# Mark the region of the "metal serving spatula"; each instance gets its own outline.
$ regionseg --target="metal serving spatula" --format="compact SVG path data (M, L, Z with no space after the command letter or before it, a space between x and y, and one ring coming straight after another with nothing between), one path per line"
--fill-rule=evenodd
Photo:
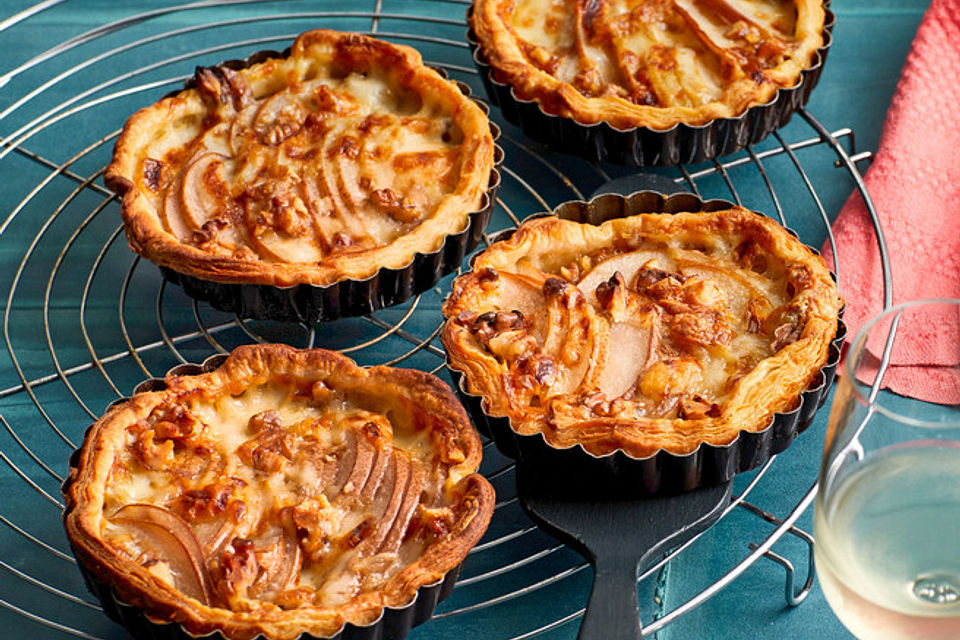
M714 523L730 500L732 482L670 496L642 497L607 490L601 491L588 479L566 483L552 475L548 480L518 461L517 480L519 501L526 513L547 532L579 552L590 561L595 570L595 578L578 640L637 640L641 633L637 586L639 572L653 563L664 553L688 540Z

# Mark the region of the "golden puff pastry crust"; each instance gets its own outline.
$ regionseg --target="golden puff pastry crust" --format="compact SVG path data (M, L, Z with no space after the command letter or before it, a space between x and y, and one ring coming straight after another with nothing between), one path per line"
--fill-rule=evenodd
M757 432L769 426L774 413L791 411L826 362L843 303L822 258L769 218L739 207L709 212L635 215L591 225L549 216L526 221L507 239L494 243L474 260L472 271L456 279L442 312L447 320L441 335L451 367L462 373L464 390L482 398L485 413L509 420L510 428L519 435L541 434L548 445L561 450L578 445L596 457L619 451L642 460L662 451L679 455L690 454L702 444L728 446L742 430Z
M779 89L797 86L803 70L817 62L817 51L823 44L825 13L821 0L474 0L470 24L497 81L509 84L521 100L536 100L544 112L569 118L585 125L605 122L620 130L642 127L664 131L680 123L697 126L719 119L738 117L751 107L772 101Z
M135 252L162 266L206 281L291 286L299 284L320 286L367 278L382 269L407 266L416 254L439 250L445 238L467 228L469 215L479 209L494 166L494 142L485 113L453 83L425 65L415 49L349 33L317 29L298 36L286 58L273 58L236 70L224 66L198 69L192 87L137 112L126 123L105 176L107 182L120 196L128 243Z
M201 375L167 377L164 390L136 394L93 424L65 488L67 535L78 561L96 580L110 585L122 601L140 608L150 619L177 623L194 636L220 630L227 638L285 640L307 633L321 638L336 635L346 622L361 626L377 622L385 608L411 604L420 587L435 583L458 566L489 525L495 498L490 484L477 473L483 447L453 391L429 373L385 367L360 368L345 356L321 350L296 350L279 344L238 347L218 369Z

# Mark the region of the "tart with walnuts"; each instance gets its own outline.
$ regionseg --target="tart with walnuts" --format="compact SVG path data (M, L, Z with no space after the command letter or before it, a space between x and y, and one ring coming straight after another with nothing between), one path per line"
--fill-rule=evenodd
M157 264L184 275L218 283L326 287L345 281L369 279L381 270L406 268L419 255L442 250L446 239L469 228L472 214L486 206L493 177L495 145L486 113L455 84L424 64L414 49L355 34L318 30L300 34L286 57L273 57L237 70L227 65L198 69L190 88L139 111L127 121L106 174L106 182L121 195L125 229L131 249Z
M230 639L291 639L305 633L320 637L334 636L345 624L368 625L378 620L385 609L411 605L421 587L433 584L456 569L487 527L495 503L492 487L476 471L481 458L481 442L452 391L429 373L383 367L361 368L345 357L322 350L299 351L279 344L237 348L219 368L203 375L168 377L163 390L138 394L110 411L92 426L67 483L65 526L75 556L94 580L108 584L122 601L140 608L152 620L178 623L193 636L218 631Z
M818 62L818 50L824 43L825 11L820 0L509 0L474 0L470 24L495 80L510 85L519 100L535 100L546 113L563 116L585 125L604 122L620 130L641 127L664 131L678 124L701 125L720 118L736 118L753 106L769 102L779 89L797 86L803 71Z
M528 220L507 239L495 243L476 258L472 271L456 279L442 312L447 319L442 335L450 366L461 374L464 391L481 398L485 414L506 419L515 435L539 434L552 449L567 449L578 445L595 457L621 452L634 459L647 459L660 452L684 456L704 445L727 446L742 432L759 432L769 427L774 414L793 410L826 363L843 303L822 258L769 218L737 206L725 210L633 215L594 225L551 217Z

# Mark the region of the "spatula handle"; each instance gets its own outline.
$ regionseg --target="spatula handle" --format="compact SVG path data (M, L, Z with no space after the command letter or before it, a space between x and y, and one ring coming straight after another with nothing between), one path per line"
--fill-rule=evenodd
M637 570L638 560L612 556L594 560L595 576L593 586L584 618L579 631L578 640L639 640L641 629L637 591Z

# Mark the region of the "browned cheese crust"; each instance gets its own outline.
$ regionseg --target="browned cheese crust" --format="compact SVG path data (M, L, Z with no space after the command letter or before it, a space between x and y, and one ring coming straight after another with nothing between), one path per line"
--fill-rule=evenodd
M479 208L494 162L494 144L486 114L452 82L425 66L416 50L355 34L316 29L298 36L288 57L272 59L236 71L225 67L198 68L194 87L139 111L128 120L116 146L105 180L120 195L127 238L132 250L160 265L203 279L228 283L323 286L350 279L365 279L384 267L403 268L418 254L438 250L446 237L467 227L469 214Z
M619 450L641 459L663 450L676 454L690 453L703 443L729 445L741 430L758 431L768 426L774 412L790 411L826 361L843 302L823 260L768 217L737 207L710 213L646 214L612 220L597 226L547 217L526 222L508 239L494 244L477 257L472 271L456 279L442 310L447 321L441 336L452 367L464 373L466 390L481 397L489 415L509 418L512 429L523 435L540 433L551 446L564 449L578 444L596 456Z
M519 98L537 101L546 112L571 118L582 124L605 122L619 129L642 127L663 130L680 123L699 126L715 119L738 116L749 108L772 100L778 89L796 86L802 70L814 63L826 16L820 0L474 0L471 25L498 81L510 84Z
M434 376L417 371L382 367L360 368L346 357L323 350L298 350L280 345L238 347L216 371L200 375L167 378L166 390L139 394L112 409L92 426L69 480L65 524L68 538L80 564L116 591L120 598L159 620L176 622L196 636L219 630L228 638L286 640L308 633L322 638L334 635L347 622L362 626L376 621L385 607L406 606L420 587L438 581L462 561L487 528L495 500L492 486L476 472L481 459L482 443L452 391Z

